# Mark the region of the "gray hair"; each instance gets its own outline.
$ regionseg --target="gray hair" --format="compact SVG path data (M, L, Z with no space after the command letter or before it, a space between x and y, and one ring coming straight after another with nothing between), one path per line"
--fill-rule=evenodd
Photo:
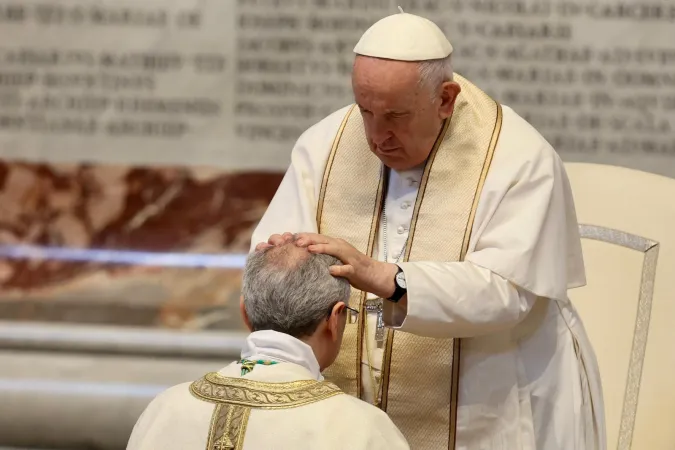
M423 61L419 62L420 82L420 86L425 86L432 92L432 98L436 98L441 85L445 82L453 80L453 73L454 75L451 59L451 54L445 58Z
M280 246L271 247L249 254L244 271L242 290L243 300L248 318L253 331L272 330L282 332L298 338L313 335L321 321L327 319L332 307L339 302L349 303L350 285L346 279L332 276L329 271L330 265L342 265L338 259L324 254L312 254L291 242Z

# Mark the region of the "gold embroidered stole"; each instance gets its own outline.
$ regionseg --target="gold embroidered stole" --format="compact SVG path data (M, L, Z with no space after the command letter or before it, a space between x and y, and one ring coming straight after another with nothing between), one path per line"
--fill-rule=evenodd
M344 393L333 383L311 380L277 383L258 382L241 378L230 378L222 376L215 371L190 384L190 391L196 398L216 404L212 416L206 450L238 450L242 449L249 417L251 409L283 409L299 407L320 401Z
M502 116L501 106L463 77L456 75L455 81L462 86L451 119L447 121L428 159L415 204L404 261L462 261L466 253L479 197L500 132ZM454 448L459 370L459 340L426 338L399 331L388 330L383 363L382 407L406 436L412 448ZM372 255L383 204L385 181L381 175L381 162L370 150L366 140L363 121L353 106L338 131L324 174L317 215L319 233L345 239L363 253ZM365 327L364 292L352 289L351 300L353 307L361 311L358 326L347 326L339 359L325 372L325 377L335 383L348 394L362 397L361 375L362 342Z

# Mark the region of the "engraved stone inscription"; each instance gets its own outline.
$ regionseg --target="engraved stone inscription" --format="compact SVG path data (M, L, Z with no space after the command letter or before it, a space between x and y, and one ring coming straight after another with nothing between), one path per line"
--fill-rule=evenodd
M639 2L579 0L540 1L520 0L454 0L441 2L408 1L410 10L434 19L445 31L456 47L455 68L507 106L511 107L537 128L565 159L619 164L675 176L675 50L669 43L675 41L675 7L661 2Z
M151 0L84 2L0 0L0 147L7 158L71 162L85 160L119 163L205 164L237 169L283 170L287 166L293 144L305 129L352 101L350 74L353 60L352 49L363 31L380 18L397 12L397 6L435 21L446 33L454 45L454 68L534 125L565 159L617 164L675 176L675 36L675 7L666 2L615 0L267 0L210 0L175 3Z
M64 162L92 161L130 164L184 164L191 158L190 164L212 163L216 152L230 147L227 141L232 134L231 114L234 61L229 36L233 31L226 21L233 18L232 8L221 8L216 1L178 4L152 1L122 2L109 0L95 3L79 0L70 2L1 0L0 5L0 141L4 158Z

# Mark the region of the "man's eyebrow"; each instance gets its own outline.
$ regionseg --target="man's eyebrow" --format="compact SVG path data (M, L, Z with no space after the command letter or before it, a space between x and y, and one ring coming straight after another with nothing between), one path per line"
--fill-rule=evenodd
M412 112L409 110L386 110L384 115L395 116L401 116L408 115ZM366 111L369 110L358 103L356 103L356 105L360 110L364 110Z

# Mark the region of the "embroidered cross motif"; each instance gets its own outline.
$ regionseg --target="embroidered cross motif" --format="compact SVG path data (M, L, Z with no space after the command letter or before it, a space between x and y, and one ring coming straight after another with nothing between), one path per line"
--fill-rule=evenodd
M234 450L234 446L229 439L225 437L227 436L223 436L223 439L222 439L214 445L214 450Z
M242 448L248 420L250 412L250 408L232 404L228 405L223 403L215 405L209 439L207 446L207 450L239 450Z
M374 312L377 314L376 325L375 338L378 348L382 348L384 343L385 333L385 329L383 317L383 300L380 298L376 298L378 299L366 300L365 306L366 311L370 312Z

